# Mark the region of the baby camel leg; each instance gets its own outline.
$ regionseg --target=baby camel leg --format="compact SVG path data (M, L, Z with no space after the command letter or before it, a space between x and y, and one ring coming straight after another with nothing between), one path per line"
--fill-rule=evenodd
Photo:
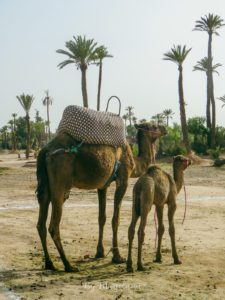
M145 233L145 229L147 221L148 211L146 211L141 215L141 219L138 231L138 255L137 266L137 270L142 271L144 270L144 268L142 264L142 246L144 241Z
M173 202L168 204L168 212L169 228L169 232L171 240L172 254L174 260L174 264L181 264L181 262L178 257L177 251L176 251L175 234L174 217L174 216L176 209L176 204L175 199Z
M137 221L139 217L136 213L134 206L133 204L132 214L132 218L128 231L128 236L129 244L128 251L127 268L127 272L133 272L132 261L132 246L135 232L135 228Z
M162 206L156 206L157 217L158 221L158 246L157 248L156 259L153 261L159 263L161 262L162 255L161 257L161 249L162 237L164 233L165 229L163 222L163 211L164 207Z
M61 241L60 234L59 226L60 224L62 213L62 209L64 198L64 193L60 193L62 194L57 196L59 197L56 197L56 195L51 197L52 205L52 212L51 219L49 227L49 231L62 260L65 267L65 271L68 272L75 272L79 271L78 269L71 266L70 263L66 257Z

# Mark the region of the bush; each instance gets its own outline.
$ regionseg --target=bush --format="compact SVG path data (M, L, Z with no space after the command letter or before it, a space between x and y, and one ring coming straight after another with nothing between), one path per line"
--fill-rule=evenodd
M206 155L207 153L207 145L200 142L195 142L197 143L192 144L192 148L197 154L201 154Z
M222 148L219 147L221 146L217 146L216 149L212 149L208 150L208 154L214 159L218 159L221 153L224 149Z

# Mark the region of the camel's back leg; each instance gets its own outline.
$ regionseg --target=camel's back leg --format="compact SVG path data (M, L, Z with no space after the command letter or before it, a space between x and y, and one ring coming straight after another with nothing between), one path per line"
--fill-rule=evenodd
M145 234L145 229L147 222L147 218L152 206L154 198L154 185L152 181L147 180L143 182L140 193L140 215L141 219L138 231L138 250L137 269L140 271L144 270L144 268L142 264L142 247L144 242Z
M163 221L163 214L164 206L162 205L156 205L156 209L158 222L158 243L156 255L156 260L155 258L154 262L160 263L162 259L161 250L162 239L165 229L165 227Z
M181 264L181 262L178 257L177 251L176 250L175 233L174 219L174 215L176 210L176 196L171 196L171 200L168 203L168 212L169 228L169 232L171 240L172 254L174 260L174 264Z
M99 225L99 238L97 247L96 258L103 258L104 256L103 237L103 233L104 227L106 220L106 203L107 189L102 189L104 190L98 190L99 209L99 215L98 219Z
M138 201L139 201L138 197L136 196L134 192L133 191L133 196L132 213L132 218L128 231L128 239L129 243L128 250L127 267L127 271L129 272L133 272L132 261L132 247L135 231L136 224L139 217L139 216L137 213L135 206L136 206Z
M37 229L40 237L44 252L45 258L45 269L55 270L55 268L49 256L47 245L47 235L46 222L48 214L48 210L50 201L47 188L46 188L41 198L40 200L39 198L39 216L37 225Z
M65 267L65 271L70 272L78 271L78 269L71 266L66 256L61 242L60 233L60 227L59 229L62 214L64 199L65 201L65 196L70 188L72 183L73 166L71 156L58 155L58 156L49 157L48 164L48 172L50 192L51 198L52 208L52 212L51 219L49 227L49 231L62 260Z
M64 192L59 193L61 194L54 195L51 197L52 205L52 212L51 219L49 227L49 231L62 260L65 267L65 271L69 272L78 271L78 269L71 266L66 256L61 242L59 225L61 220L63 206L64 198Z

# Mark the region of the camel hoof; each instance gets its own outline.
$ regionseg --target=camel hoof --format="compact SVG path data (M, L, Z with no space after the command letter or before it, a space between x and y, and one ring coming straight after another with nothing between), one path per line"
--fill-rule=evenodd
M182 264L182 263L179 259L175 259L177 260L174 260L174 264Z
M138 265L137 270L138 271L145 271L146 270L142 265Z
M162 263L161 257L160 259L156 259L152 262L157 263Z
M79 272L79 269L76 267L68 266L66 267L65 268L65 272L69 272L71 273L74 272L72 273Z
M127 264L127 265L126 269L128 273L133 273L134 272L133 269L132 264Z
M104 258L105 257L104 252L97 252L95 256L96 259L100 258Z
M116 256L112 258L112 263L119 264L127 262L126 261L126 259L120 256Z
M57 268L56 268L52 262L53 261L49 261L45 263L45 269L48 270L56 271L59 269Z

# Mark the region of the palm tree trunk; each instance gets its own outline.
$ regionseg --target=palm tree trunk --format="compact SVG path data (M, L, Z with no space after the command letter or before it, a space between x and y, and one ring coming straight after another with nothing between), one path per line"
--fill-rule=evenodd
M82 87L83 104L84 107L88 108L88 98L87 93L86 78L86 69L88 68L84 67L81 67L82 77L81 83Z
M48 127L48 138L50 141L50 123L49 110L49 102L47 102L47 113Z
M215 105L214 92L213 81L212 62L212 32L209 32L208 49L208 54L209 70L208 69L209 76L209 88L210 98L212 109L212 113L211 130L211 148L214 148L215 146L215 136L216 118Z
M207 136L207 144L210 149L211 143L211 109L210 92L210 83L209 72L207 72L207 96L206 113L206 123L208 131Z
M100 58L99 69L99 76L98 87L97 102L97 111L100 111L100 93L101 89L102 75L102 61Z
M192 153L191 152L191 148L189 143L187 126L186 117L185 107L183 91L183 81L182 66L179 66L179 76L178 85L179 95L180 109L181 125L182 129L183 139L187 153L188 154Z
M215 139L216 123L216 107L214 95L213 78L212 76L211 81L211 97L212 113L212 119L211 136L211 148L215 148Z
M26 153L26 159L30 158L29 157L30 149L30 120L29 122L30 118L28 114L26 115L27 129L27 138Z

